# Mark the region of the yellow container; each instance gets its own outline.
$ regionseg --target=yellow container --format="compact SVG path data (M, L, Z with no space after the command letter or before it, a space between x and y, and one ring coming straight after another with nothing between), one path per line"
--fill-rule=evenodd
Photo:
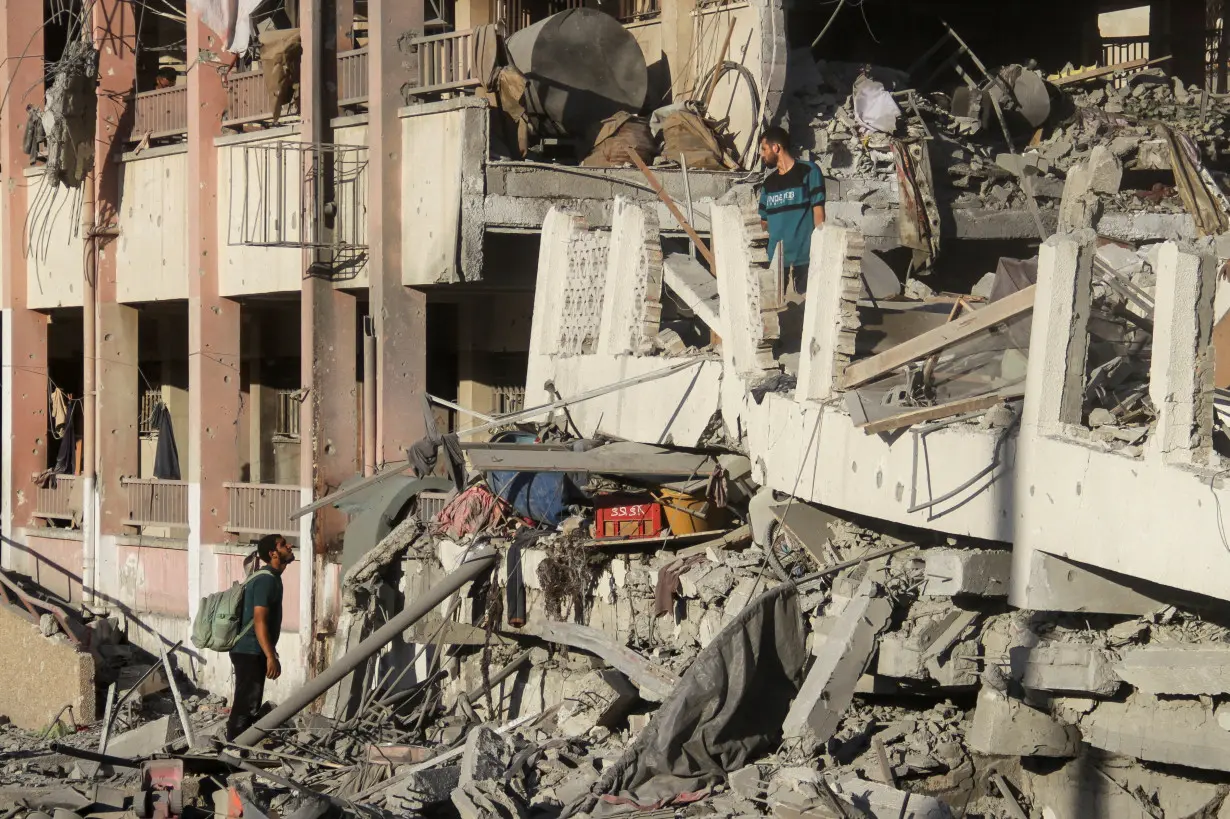
M663 506L663 514L673 535L684 535L715 530L722 528L727 518L726 509L719 509L708 504L705 498L692 496L667 489L661 489L659 499Z

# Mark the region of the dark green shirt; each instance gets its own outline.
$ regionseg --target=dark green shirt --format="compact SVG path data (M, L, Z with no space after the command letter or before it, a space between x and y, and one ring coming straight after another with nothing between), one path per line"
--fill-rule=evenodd
M245 589L241 629L247 629L231 649L232 653L262 655L263 651L258 640L253 622L255 607L260 606L268 609L266 621L268 626L270 640L276 645L279 638L282 619L283 586L281 576L267 569L263 569L247 582Z

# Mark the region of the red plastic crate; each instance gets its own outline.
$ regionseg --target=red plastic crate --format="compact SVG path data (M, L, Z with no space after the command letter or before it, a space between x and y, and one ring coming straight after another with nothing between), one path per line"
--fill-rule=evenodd
M603 496L596 503L595 537L599 539L628 538L649 538L658 536L663 530L661 504L639 497Z

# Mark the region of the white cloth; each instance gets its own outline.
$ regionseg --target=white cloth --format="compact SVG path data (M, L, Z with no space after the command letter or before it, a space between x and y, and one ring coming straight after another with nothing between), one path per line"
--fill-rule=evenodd
M890 134L895 132L901 111L891 95L882 84L865 76L859 76L854 85L854 109L856 120L868 129Z
M188 0L189 5L199 14L202 22L222 38L225 50L234 53L241 53L247 49L251 42L253 35L251 16L264 0Z

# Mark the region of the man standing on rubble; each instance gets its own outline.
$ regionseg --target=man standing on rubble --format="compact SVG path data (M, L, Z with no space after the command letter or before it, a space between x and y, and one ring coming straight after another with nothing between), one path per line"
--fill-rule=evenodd
M283 586L281 576L286 567L295 559L288 542L281 535L266 535L257 543L257 556L264 565L246 583L244 590L243 617L240 637L230 652L235 678L235 690L231 702L231 711L226 728L226 741L232 741L254 723L263 701L265 679L275 680L280 676L281 668L276 648L282 621Z
M762 224L769 231L769 253L771 262L779 248L783 255L783 269L798 296L806 296L812 231L825 222L825 181L818 167L809 161L796 159L792 152L788 133L781 127L774 126L766 129L760 140L760 153L765 166L773 171L765 179L760 195L759 212Z

